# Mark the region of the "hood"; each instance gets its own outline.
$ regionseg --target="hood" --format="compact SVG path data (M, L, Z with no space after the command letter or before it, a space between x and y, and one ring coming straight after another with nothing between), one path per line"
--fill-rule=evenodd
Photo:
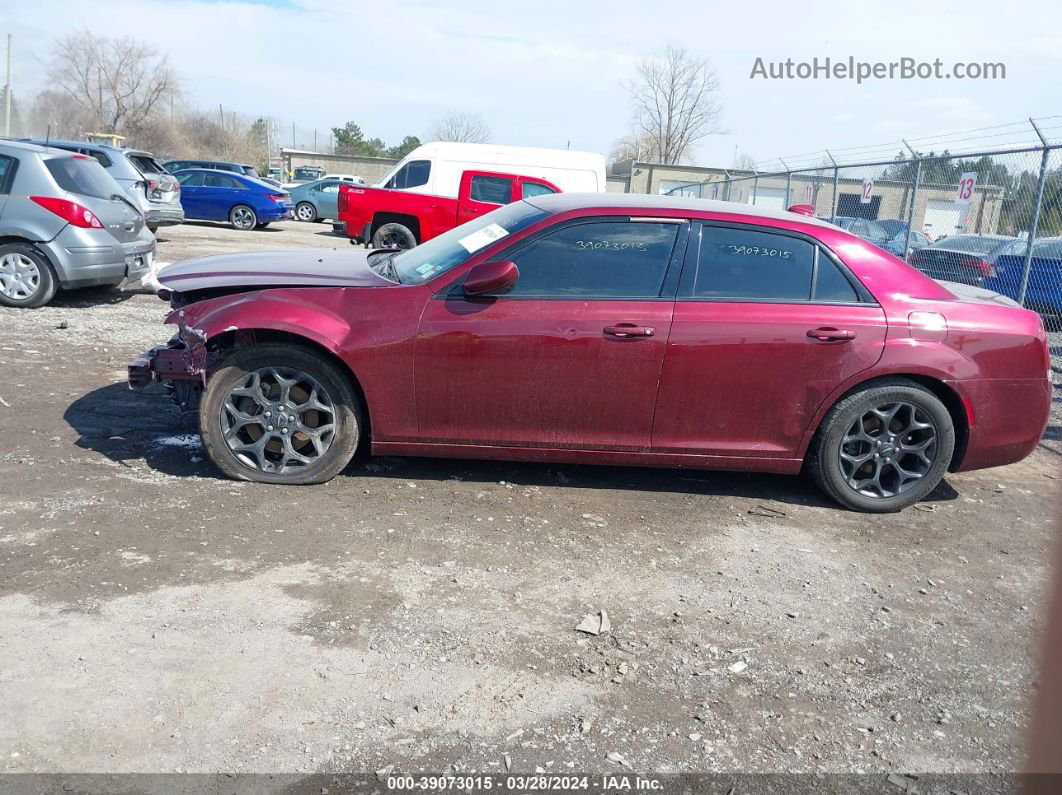
M395 286L393 282L377 274L368 267L367 261L370 251L352 248L348 250L324 249L304 249L285 251L244 252L196 258L167 266L158 273L158 280L165 288L183 293L201 290L234 287L364 287Z

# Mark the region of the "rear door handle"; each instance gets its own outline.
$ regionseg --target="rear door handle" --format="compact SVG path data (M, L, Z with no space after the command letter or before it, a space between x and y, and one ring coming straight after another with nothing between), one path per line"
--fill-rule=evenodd
M820 327L808 331L807 336L812 339L823 342L844 342L849 341L855 338L855 334L852 330L839 329L831 327Z
M655 333L655 328L627 323L621 323L619 324L605 327L603 331L605 335L622 339L652 337Z

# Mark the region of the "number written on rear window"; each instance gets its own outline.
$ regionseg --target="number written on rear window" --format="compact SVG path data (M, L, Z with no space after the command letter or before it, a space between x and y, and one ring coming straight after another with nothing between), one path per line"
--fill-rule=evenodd
M806 301L810 298L815 255L815 246L804 239L753 230L705 226L702 230L693 295L701 298L780 300Z

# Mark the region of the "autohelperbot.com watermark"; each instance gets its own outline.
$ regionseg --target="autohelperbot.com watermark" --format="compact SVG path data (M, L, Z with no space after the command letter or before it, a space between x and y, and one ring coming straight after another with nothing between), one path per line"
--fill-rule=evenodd
M954 79L963 80L1006 80L1006 65L1001 62L974 61L946 64L942 59L922 60L911 57L904 57L891 61L865 61L849 56L845 58L815 57L809 60L796 60L789 58L782 60L767 60L762 57L756 57L750 73L750 79L781 80L853 80L857 83L873 80L929 80L933 79L942 80Z

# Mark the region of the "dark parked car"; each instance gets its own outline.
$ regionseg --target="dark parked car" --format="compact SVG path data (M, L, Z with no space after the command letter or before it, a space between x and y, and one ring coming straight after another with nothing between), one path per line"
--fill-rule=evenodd
M198 160L172 160L166 162L164 166L168 172L172 174L178 171L187 169L202 168L227 171L256 178L260 177L255 167L250 165L224 161Z
M879 247L897 256L901 256L901 251L903 247L902 240L898 243L894 243L894 235L890 234L880 223L874 220L856 217L839 216L833 219L836 225L858 237Z
M886 249L895 255L906 259L914 252L931 244L931 240L923 233L917 230L912 230L909 237L907 236L908 224L900 219L877 219L877 223L881 226L890 237L890 246ZM907 251L904 253L904 245L907 240Z
M791 213L731 203L663 196L604 194L546 194L503 206L405 251L318 250L222 255L172 264L159 274L179 335L130 364L130 385L166 382L184 409L197 408L206 452L231 477L268 483L305 484L327 481L345 468L361 443L380 454L728 469L795 474L806 468L829 496L856 510L891 512L929 495L946 472L991 467L1020 460L1034 450L1046 426L1052 396L1046 335L1040 317L995 294L958 285L945 287L839 228Z
M934 279L980 286L986 278L992 274L994 265L999 257L1016 252L1024 246L1024 241L1017 238L999 235L955 235L944 238L913 252L909 259L911 264Z
M182 186L181 201L188 219L214 221L228 221L235 229L246 230L267 227L271 222L292 217L293 205L287 192L253 178L211 169L190 169L174 174Z

